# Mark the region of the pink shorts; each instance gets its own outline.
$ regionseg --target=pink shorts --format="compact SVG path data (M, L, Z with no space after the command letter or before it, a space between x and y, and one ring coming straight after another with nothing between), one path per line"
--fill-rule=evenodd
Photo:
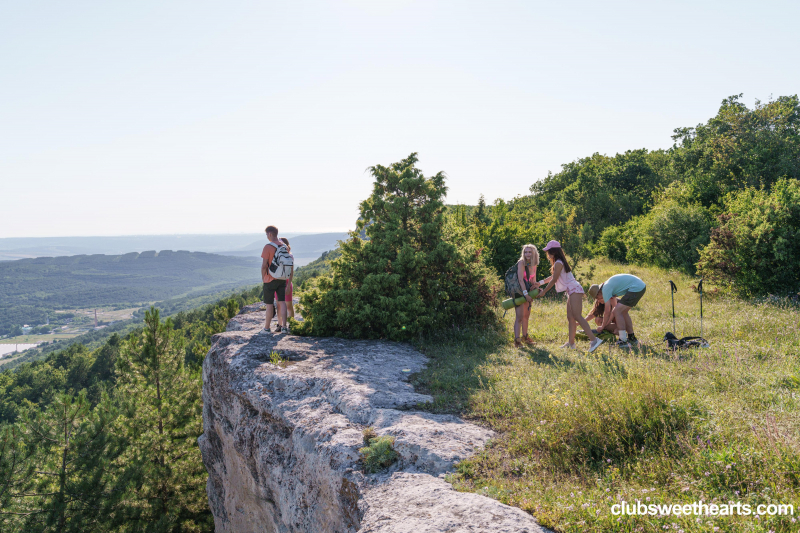
M292 303L292 283L287 283L285 290L285 302L290 303ZM277 301L277 290L272 299Z
M584 294L584 291L582 287L579 283L575 283L575 284L568 286L566 290L566 295L569 296L573 294Z

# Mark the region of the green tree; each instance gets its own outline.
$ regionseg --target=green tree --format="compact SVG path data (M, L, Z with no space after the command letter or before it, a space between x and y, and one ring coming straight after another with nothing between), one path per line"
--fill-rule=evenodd
M797 96L783 96L764 104L758 100L752 110L740 101L742 94L724 99L716 116L693 128L679 128L674 131L673 139L677 142L672 152L673 166L676 172L689 187L691 197L708 207L722 203L725 195L748 187L769 189L781 177L800 179L800 101Z
M112 390L116 382L116 362L119 352L122 340L118 334L114 333L100 348L93 353L94 358L88 371L89 382L88 395L93 404L96 404L99 400L103 391Z
M116 396L121 405L121 413L115 426L117 434L125 442L125 449L118 459L118 467L121 472L117 488L125 496L113 520L120 531L138 531L169 532L206 530L213 526L204 488L207 477L196 441L202 431L201 377L198 371L185 367L184 339L174 328L171 319L161 322L159 311L151 307L146 313L144 330L139 335L132 335L123 343L118 360Z
M360 218L350 239L340 244L341 256L331 263L331 276L321 278L317 287L302 295L305 322L292 324L295 331L305 334L401 340L424 334L436 329L486 318L496 297L497 280L474 249L458 248L444 233L444 198L446 191L444 173L426 178L416 166L416 153L387 167L376 165L370 169L375 181L372 195L360 204ZM359 237L364 230L367 240Z
M17 507L17 501L18 495L27 491L30 487L36 469L33 459L34 448L27 445L23 438L25 432L21 425L16 424L3 424L0 428L0 531L21 531L25 517Z
M489 223L489 217L487 211L485 198L483 194L481 194L479 200L477 208L474 213L474 219L477 224L482 224L484 225Z
M507 218L508 212L507 204L502 200L497 200L494 207L491 218L487 216L479 217L475 215L474 236L477 245L485 256L485 260L491 265L498 276L502 276L508 268L518 260L522 245L526 243L524 240L526 236L519 226Z
M628 151L613 157L597 154L563 165L561 173L553 174L531 186L532 195L515 203L515 208L527 212L532 217L540 217L557 205L562 217L572 218L573 228L590 227L599 234L608 226L622 224L633 217L644 213L653 193L667 181L663 152L651 152L641 149Z
M700 275L743 296L749 296L770 293L783 296L796 294L800 286L800 180L784 180L777 181L771 190L749 188L729 195L726 199L723 213L719 216L720 226L712 231L710 243L701 252L698 264Z
M105 530L103 519L109 498L109 484L112 478L108 467L116 452L109 428L116 414L107 397L93 410L84 392L76 396L64 393L57 394L46 409L40 410L33 406L23 412L20 425L23 429L22 438L25 449L30 450L32 467L28 472L28 477L9 496L7 511L15 514L22 523L22 530L29 532L53 532L58 533Z

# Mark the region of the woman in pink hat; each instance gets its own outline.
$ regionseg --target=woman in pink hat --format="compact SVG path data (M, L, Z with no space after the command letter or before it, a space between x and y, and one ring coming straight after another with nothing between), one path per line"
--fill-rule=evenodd
M582 302L584 295L584 291L573 275L570 267L559 242L551 239L544 248L551 265L552 276L541 280L541 284L548 283L545 289L540 291L537 298L542 298L555 284L556 292L566 292L567 298L567 314L569 334L569 341L560 347L575 349L575 336L578 322L583 328L590 340L589 353L593 352L603 341L594 335L588 323L582 315Z

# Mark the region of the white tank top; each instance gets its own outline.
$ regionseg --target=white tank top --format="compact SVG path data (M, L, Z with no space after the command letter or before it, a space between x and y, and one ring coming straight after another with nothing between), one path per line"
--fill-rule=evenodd
M567 289L576 285L579 285L572 272L565 272L563 263L561 260L557 260L556 263L562 263L562 271L560 275L556 280L555 287L556 291L560 293L566 291ZM553 266L555 267L555 263Z

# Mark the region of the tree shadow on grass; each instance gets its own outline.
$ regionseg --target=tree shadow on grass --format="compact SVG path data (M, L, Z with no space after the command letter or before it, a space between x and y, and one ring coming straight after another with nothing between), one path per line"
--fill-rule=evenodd
M551 351L538 346L533 345L531 346L524 347L520 350L520 354L528 358L531 362L535 363L563 368L571 368L575 363L569 359Z
M696 359L698 349L680 349L672 350L668 348L664 342L659 343L643 343L638 347L628 349L630 354L634 354L640 357L651 359L659 359L670 362L679 362Z
M433 402L420 407L435 413L461 414L469 409L470 399L477 391L486 389L491 383L481 370L483 365L514 365L514 359L508 357L510 346L506 331L500 329L494 330L488 328L484 330L454 330L420 342L415 346L428 357L429 361L425 369L411 376L410 380L417 392L429 395L435 398ZM528 345L516 350L516 356L526 358L535 363L566 368L574 366L575 362L538 345Z

